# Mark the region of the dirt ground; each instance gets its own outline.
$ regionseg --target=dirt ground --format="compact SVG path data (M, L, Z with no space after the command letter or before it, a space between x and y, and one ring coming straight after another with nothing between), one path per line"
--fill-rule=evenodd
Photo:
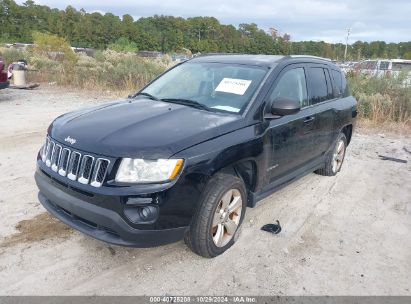
M71 91L44 86L32 91L0 90L0 225L0 295L250 295L411 295L411 153L411 138L403 135L357 130L349 147L342 171L335 177L326 177L310 174L264 200L255 209L248 209L240 238L228 252L216 259L205 259L195 255L181 242L156 248L136 249L111 246L76 232L49 216L37 200L37 189L33 179L36 154L44 140L47 128L52 119L65 112L109 100L112 95ZM283 229L278 236L260 230L261 226L280 219ZM377 153L408 160L407 164L378 159Z

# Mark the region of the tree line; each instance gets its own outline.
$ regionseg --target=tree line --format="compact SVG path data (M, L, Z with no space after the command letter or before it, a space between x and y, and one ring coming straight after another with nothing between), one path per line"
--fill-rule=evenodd
M230 53L275 54L305 54L343 60L345 45L341 43L334 44L321 41L290 41L290 35L279 36L275 31L267 32L261 29L254 23L242 23L238 27L221 24L215 17L197 17L187 18L168 16L162 16L142 17L135 21L129 13L120 17L111 13L101 14L97 12L89 13L83 9L78 10L71 6L63 10L37 4L33 1L29 0L20 5L12 0L0 0L0 42L7 43L19 42L24 43L33 43L33 32L47 32L65 38L72 46L104 49L118 42L139 50L159 51L166 53L191 51L193 53L226 52ZM382 41L366 42L358 41L349 46L347 59L356 60L367 58L398 58L411 59L411 42L389 43Z

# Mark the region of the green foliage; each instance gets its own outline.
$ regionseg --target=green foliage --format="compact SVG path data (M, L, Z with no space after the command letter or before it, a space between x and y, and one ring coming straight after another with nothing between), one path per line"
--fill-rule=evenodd
M411 87L404 85L404 82L406 75L399 75L395 77L384 78L374 77L370 77L359 74L350 74L348 78L352 94L357 98L358 104L358 109L359 117L370 120L375 123L392 122L397 122L407 124L411 124Z
M65 38L72 46L102 49L110 48L119 51L133 52L137 49L142 50L160 51L166 53L175 52L185 48L194 53L219 52L276 54L303 54L319 56L342 60L344 56L345 45L340 43L334 44L310 41L296 42L289 42L287 38L273 36L259 28L253 23L243 23L237 28L231 25L221 24L215 17L197 17L185 19L180 17L164 16L154 16L135 20L129 15L125 15L121 18L110 13L102 14L97 12L91 13L69 6L64 10L53 9L29 0L20 5L12 0L0 0L0 42L7 43L17 42L28 43L33 42L32 31L47 32ZM411 59L411 42L404 42L396 44L377 41L369 43L358 41L348 48L348 59L353 60L382 57Z
M21 51L22 50L10 49L5 49L0 52L0 54L1 56L7 64L18 61L19 60L27 58L27 52Z
M134 53L138 51L137 44L134 42L130 42L128 38L126 37L121 37L114 43L112 43L108 45L108 49L110 49L119 52L132 52Z
M49 56L48 52L20 51L0 48L0 54L9 62L24 58L28 60L29 64L29 71L28 73L29 81L36 82L55 82L60 85L67 86L73 86L77 88L97 90L110 90L120 92L134 92L150 81L171 66L171 57L165 56L160 59L156 59L142 58L133 53L118 52L111 50L101 51L97 51L94 58L85 55L75 54L75 64L70 62Z
M69 44L65 39L52 34L37 32L33 32L33 40L35 44L33 51L35 54L48 57L48 58L69 63L75 63L77 59L74 53Z

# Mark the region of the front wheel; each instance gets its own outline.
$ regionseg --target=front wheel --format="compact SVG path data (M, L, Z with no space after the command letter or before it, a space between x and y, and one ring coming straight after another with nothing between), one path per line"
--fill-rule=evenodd
M246 197L244 184L240 178L229 174L218 173L209 181L202 195L201 201L197 211L193 218L189 231L185 238L186 244L196 253L204 257L211 258L221 254L231 247L238 237L240 226L244 217L246 206Z
M345 137L344 133L340 133L338 137L335 145L332 151L328 154L326 162L324 168L318 169L320 170L314 171L318 174L326 176L333 176L337 174L341 169L344 159L346 150L347 142L346 135Z

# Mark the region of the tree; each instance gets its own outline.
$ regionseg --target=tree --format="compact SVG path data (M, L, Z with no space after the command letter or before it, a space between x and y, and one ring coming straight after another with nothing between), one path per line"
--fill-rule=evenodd
M111 49L118 52L137 52L138 48L137 49L137 44L134 42L128 41L130 40L126 37L121 37L115 42L108 45L108 49Z
M291 41L289 34L280 35L277 29L273 28L267 33L261 29L254 23L241 23L238 27L221 24L215 17L194 17L186 19L179 17L157 15L136 20L129 14L125 14L121 18L111 13L101 14L97 12L89 13L82 9L78 10L71 6L67 6L65 10L52 9L44 5L37 5L35 1L29 0L18 6L14 0L0 0L0 41L9 43L16 42L33 42L32 32L50 33L65 38L70 45L81 47L91 47L101 49L117 47L120 45L120 49L135 49L168 52L177 52L183 49L188 49L195 53L202 52L258 53L271 54L304 54L320 56L336 59L343 59L344 47L342 43L331 44L320 41ZM382 41L366 42L356 41L350 48L349 54L350 59L359 60L367 58L408 58L411 51L411 42L392 43L388 44Z
M38 32L33 32L33 38L35 45L33 52L51 58L55 60L66 61L72 63L77 60L75 54L68 43L64 38L56 36L56 35Z

